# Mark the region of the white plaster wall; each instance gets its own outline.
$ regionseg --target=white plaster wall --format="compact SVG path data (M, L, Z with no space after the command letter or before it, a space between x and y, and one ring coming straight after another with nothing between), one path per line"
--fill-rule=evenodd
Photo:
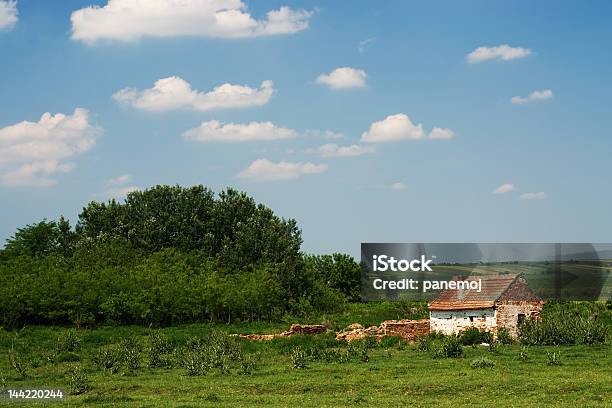
M496 312L492 307L488 309L466 310L440 311L430 311L430 330L441 332L446 335L455 334L470 327L476 327L480 329L484 329L490 331L494 331L497 325Z

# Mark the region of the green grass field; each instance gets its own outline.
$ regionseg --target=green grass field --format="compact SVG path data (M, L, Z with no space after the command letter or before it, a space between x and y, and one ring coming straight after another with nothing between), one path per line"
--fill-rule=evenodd
M609 406L612 399L612 348L610 343L588 346L532 346L527 349L527 359L520 359L521 344L499 345L495 353L485 346L463 346L463 357L434 359L431 352L418 350L416 346L387 340L368 352L369 361L365 362L358 358L343 362L306 361L307 368L297 369L292 367L291 351L295 348L346 351L347 345L335 341L333 333L314 336L296 336L265 342L239 341L245 354L256 358L258 367L249 375L241 375L234 369L224 375L212 368L203 376L188 376L184 368L148 368L147 340L152 333L162 333L178 348L191 338L206 337L213 329L232 333L278 333L288 328L286 323L245 323L232 325L197 324L159 329L139 327L102 327L75 331L81 346L70 356L80 362L50 362L45 358L71 328L32 326L16 331L0 330L0 388L70 388L69 368L74 364L81 364L90 389L79 395L69 395L67 402L70 406L171 406L177 407L202 406L218 407L259 405L276 407L297 406L437 406L442 407L475 406L515 407L520 406L569 406L574 407ZM121 339L134 335L144 347L139 357L141 368L131 371L112 373L98 369L93 362L93 356L101 346L117 344ZM419 318L423 311L420 306L382 305L350 305L345 313L326 317L340 327L350 322L377 323L386 318L397 318L396 314L412 314ZM13 344L27 366L25 379L11 365L9 356ZM471 368L470 363L477 357L487 357L496 364L491 368ZM560 365L550 365L547 353L560 353ZM20 403L16 406L40 405Z

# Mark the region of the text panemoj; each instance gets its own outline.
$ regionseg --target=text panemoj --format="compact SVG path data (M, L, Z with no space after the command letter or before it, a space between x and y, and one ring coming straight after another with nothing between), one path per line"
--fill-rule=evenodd
M397 280L388 280L377 278L372 281L374 290L422 290L424 293L430 290L475 290L481 293L482 285L481 280L425 280L421 281L410 278L405 278ZM384 272L388 271L397 272L404 272L408 271L417 272L433 271L430 266L432 260L427 258L423 255L418 259L409 260L403 259L398 260L391 256L383 255L374 255L373 258L372 268L374 272Z

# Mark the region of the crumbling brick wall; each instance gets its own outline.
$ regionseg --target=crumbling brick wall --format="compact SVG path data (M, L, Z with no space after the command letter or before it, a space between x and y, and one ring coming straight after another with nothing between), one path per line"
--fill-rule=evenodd
M518 327L519 315L524 315L526 319L535 319L539 320L543 305L543 301L501 301L496 304L496 329L504 328L508 330L511 336L515 338L518 336Z
M409 341L411 341L418 337L424 336L430 333L430 323L429 319L423 319L421 320L388 320L381 323L380 327L383 335L386 336L399 336Z

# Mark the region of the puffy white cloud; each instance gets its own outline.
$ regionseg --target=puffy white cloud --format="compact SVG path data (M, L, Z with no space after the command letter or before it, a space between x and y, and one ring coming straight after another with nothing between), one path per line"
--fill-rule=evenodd
M194 90L188 82L176 76L156 80L153 87L142 91L132 88L125 88L115 93L113 97L116 101L127 104L138 109L157 112L181 109L190 109L200 111L206 111L216 109L241 108L255 106L262 106L269 101L274 92L273 81L263 81L259 89L243 85L235 85L226 83L216 87L211 92L201 92Z
M295 179L303 175L322 173L328 170L327 164L314 164L309 162L305 163L299 162L291 162L283 161L276 163L266 159L258 159L251 163L248 168L239 173L237 177L242 179L261 182L268 181L279 181Z
M361 137L361 141L370 143L389 142L410 139L422 139L425 135L421 124L415 125L407 115L402 113L388 116L383 120L372 123L368 131L363 133Z
M498 46L490 47L479 47L467 55L466 59L470 63L476 63L491 60L504 60L504 61L517 59L526 57L532 53L531 49L519 47L512 47L506 44Z
M322 74L317 77L316 83L326 85L333 89L337 89L360 88L365 86L367 75L365 71L349 67L340 67L327 74Z
M200 126L187 131L182 135L186 140L205 142L235 142L264 141L288 139L295 138L298 134L295 130L278 126L270 122L252 122L245 124L223 123L213 119L212 121L202 122Z
M373 146L366 146L358 145L354 144L349 146L340 146L333 143L328 143L330 144L325 144L319 147L316 151L323 157L329 158L336 157L348 157L357 156L374 153L376 152L376 148Z
M5 29L10 29L14 27L18 20L17 2L12 0L0 0L0 30Z
M400 191L398 190L403 190L407 189L407 185L401 182L395 182L391 184L390 188L393 190Z
M508 183L507 183L500 185L500 186L493 190L493 194L504 194L513 191L515 188L514 184Z
M241 38L295 33L307 29L312 12L303 10L294 10L284 6L276 10L269 11L264 19L257 20L250 15L245 4L239 0L109 0L103 7L91 6L74 11L71 15L72 29L72 39L92 44L100 40L133 41L145 37L165 37L188 36L227 38Z
M547 198L547 194L544 192L528 192L530 193L525 193L520 196L521 199L528 200L539 200Z
M444 128L434 127L430 133L429 136L430 139L446 140L451 139L454 137L454 132L450 129Z
M73 165L64 161L87 151L95 145L97 135L102 131L90 124L88 111L78 107L72 115L44 113L38 122L23 121L0 129L0 184L12 186L21 185L46 186L54 184L55 180L48 177L56 173L65 173L72 169Z
M550 99L554 96L552 90L548 89L543 90L538 90L534 91L525 97L515 96L510 99L513 104L522 104L539 101L542 101Z

